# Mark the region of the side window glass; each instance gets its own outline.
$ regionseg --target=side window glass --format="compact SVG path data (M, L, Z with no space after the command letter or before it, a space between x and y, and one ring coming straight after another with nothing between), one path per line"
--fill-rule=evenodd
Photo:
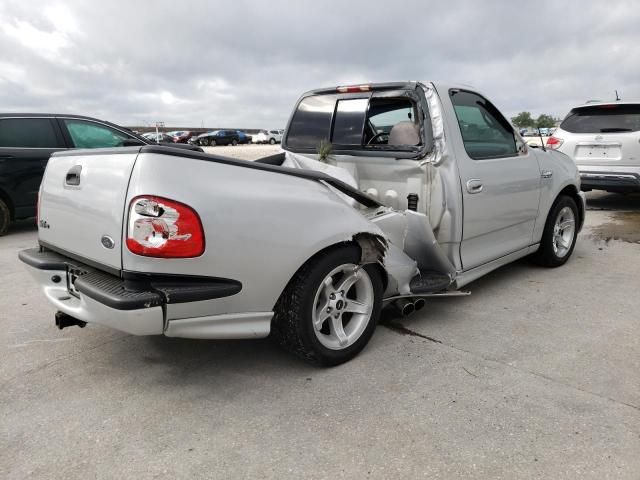
M515 135L509 123L492 104L479 95L467 91L451 90L450 94L458 122L466 152L472 159L482 159L515 156L519 153Z
M46 118L9 118L5 119L0 119L0 147L29 148L57 148L61 147L60 143L57 138L51 120Z
M75 148L105 148L122 146L123 141L128 138L125 134L105 126L91 122L79 120L63 120L70 135Z

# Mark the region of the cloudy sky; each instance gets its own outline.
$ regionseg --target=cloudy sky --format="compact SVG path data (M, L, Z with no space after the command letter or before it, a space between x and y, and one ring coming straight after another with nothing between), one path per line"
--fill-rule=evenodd
M429 1L250 1L217 2L195 1L162 1L2 0L0 7L0 112L66 112L88 115L127 125L142 125L160 120L172 126L284 127L294 101L303 91L318 87L374 81L419 80L444 80L475 85L509 116L523 110L562 116L574 105L589 99L612 99L617 88L624 99L640 99L640 9L637 1Z

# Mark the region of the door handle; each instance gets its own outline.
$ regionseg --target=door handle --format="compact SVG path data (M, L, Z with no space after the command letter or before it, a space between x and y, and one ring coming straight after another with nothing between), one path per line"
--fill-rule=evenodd
M65 180L65 184L72 186L78 186L80 183L80 177L82 166L80 165L75 165L67 172Z
M541 177L544 178L551 178L553 175L553 171L551 170L543 170L541 173Z
M483 188L483 185L479 179L471 179L466 182L466 186L468 193L473 194L482 192Z

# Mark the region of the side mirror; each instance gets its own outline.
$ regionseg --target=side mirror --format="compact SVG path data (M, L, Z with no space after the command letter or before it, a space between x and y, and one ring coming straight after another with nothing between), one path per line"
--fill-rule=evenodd
M123 140L122 145L123 147L140 146L145 145L142 141L132 138L127 138Z

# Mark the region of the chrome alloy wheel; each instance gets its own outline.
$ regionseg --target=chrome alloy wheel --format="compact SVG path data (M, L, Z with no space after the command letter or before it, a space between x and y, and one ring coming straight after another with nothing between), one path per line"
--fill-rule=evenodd
M568 207L564 207L560 211L557 216L553 229L553 249L556 256L562 258L566 256L570 250L574 240L575 228L575 217L572 209Z
M355 343L360 337L369 323L373 309L374 299L374 288L370 277L366 270L359 265L351 264L343 264L333 269L320 284L314 298L312 317L315 335L322 345L329 349L336 350L344 349Z

